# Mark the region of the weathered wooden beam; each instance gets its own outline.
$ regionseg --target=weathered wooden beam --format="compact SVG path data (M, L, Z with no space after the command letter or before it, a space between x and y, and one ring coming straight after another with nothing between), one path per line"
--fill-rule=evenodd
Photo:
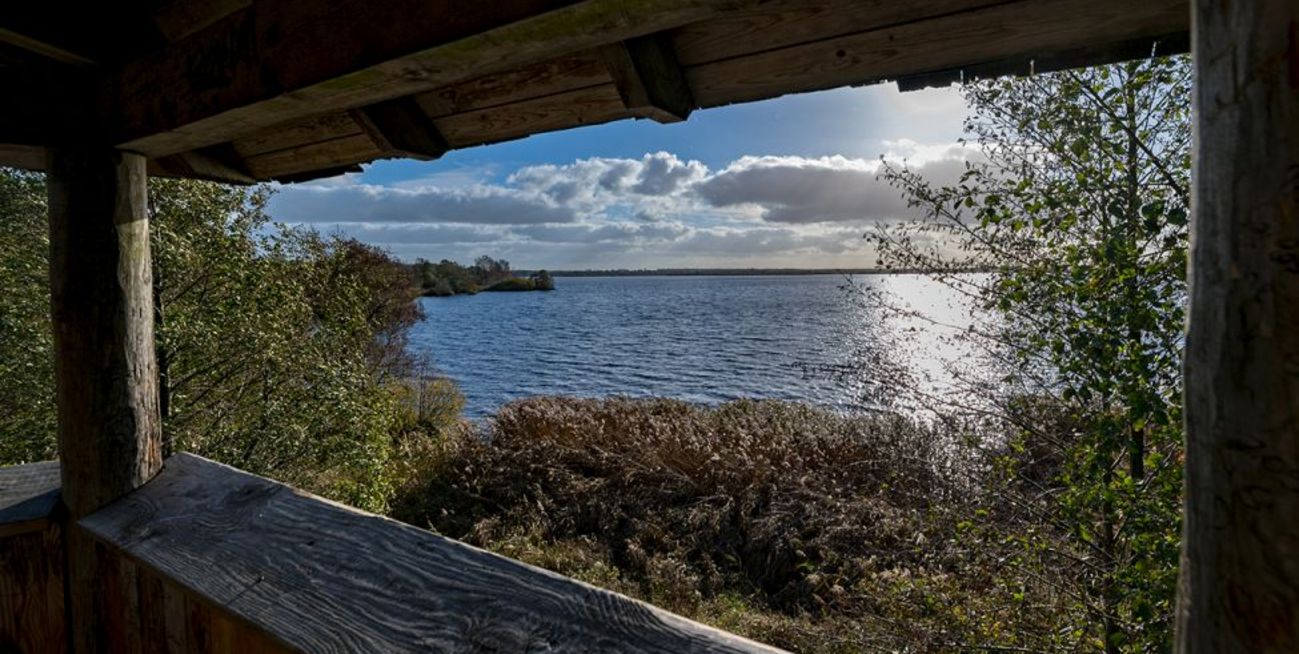
M1166 56L1190 52L1189 34L1175 33L1166 36L1153 38L1148 37L1104 46L1095 46L1069 52L1056 53L1043 56L969 64L959 68L915 74L901 77L896 80L898 89L904 93L934 87L943 87L958 83L1003 76L1025 76L1088 66L1096 66L1153 56Z
M78 523L101 543L202 598L239 624L249 625L295 651L436 652L486 651L725 652L773 652L777 650L678 617L634 600L459 543L423 530L316 498L286 486L188 454L176 454L154 482Z
M281 175L273 178L274 181L285 184L298 183L337 176L349 173L359 173L363 171L360 165L352 164L330 168L318 169L301 173Z
M46 165L50 221L50 277L62 498L72 520L84 516L147 483L161 468L160 426L153 328L152 283L146 185L146 162L142 156L93 145L50 149ZM103 579L92 543L74 528L66 534L71 635L75 651L103 651L104 607L95 600Z
M228 143L160 158L150 162L150 174L198 179L235 184L251 184L257 181L248 170L241 158Z
M769 98L784 94L864 84L991 61L1045 59L1066 53L1086 53L1109 44L1160 38L1188 29L1187 0L1148 0L1137 3L1125 0L1022 0L1015 2L969 2L973 9L934 14L932 10L950 3L942 0L934 3L894 3L911 11L901 22L834 37L805 42L722 60L685 64L691 90L702 108ZM708 44L680 36L676 40L683 63L696 60L690 49ZM767 39L754 36L755 46ZM774 24L770 31L779 33L781 28Z
M767 51L781 49L821 40L898 26L1007 3L1009 0L926 0L922 2L900 2L896 0L768 0L747 8L722 14L672 30L679 62L687 68Z
M84 515L137 488L153 476L161 466L153 329L152 282L148 225L145 160L139 155L94 147L50 149L47 165L51 242L50 268L56 391L63 499L74 517Z
M601 85L564 92L503 107L493 107L436 118L437 127L452 147L460 148L521 138L534 134L608 122L629 117L613 84L607 82ZM328 139L275 150L247 157L246 163L258 179L300 175L319 168L331 168L388 156L345 114L349 126L341 128L332 120L301 126L301 134L314 133ZM266 145L273 141L269 136L259 144ZM325 137L326 131L343 135Z
M695 107L695 102L676 55L670 36L664 32L615 43L603 48L604 61L627 110L639 117L649 118L662 123L680 122L686 119Z
M1189 329L1186 347L1186 506L1177 618L1177 652L1299 652L1299 122L1299 4L1291 0L1195 1L1193 41L1196 70L1194 176Z
M90 58L51 43L8 29L0 27L0 42L41 56L55 62L76 66L94 66L95 62Z
M38 146L16 145L0 145L0 165L8 166L22 170L38 171L43 170L46 162L45 148Z
M434 119L455 114L511 105L557 94L610 83L610 76L598 49L594 48L524 66L496 72L438 88L415 97L427 114Z
M377 147L369 136L362 132L353 135L275 151L248 158L247 163L258 179L282 179L291 177L301 181L320 177L319 170L331 174L335 169L389 156Z
M168 42L176 42L216 23L227 16L237 11L248 8L252 4L252 0L170 0L154 11L153 22Z
M351 113L354 119L379 149L388 154L426 160L437 159L451 148L434 123L414 99L408 97L384 102L353 110Z
M624 0L517 0L470 4L399 0L377 3L361 0L337 0L323 12L317 0L285 0L255 4L154 54L127 62L103 87L100 99L105 128L113 130L119 147L157 157L236 139L266 127L334 110L345 110L422 92L495 71L522 66L699 20L723 9L750 4L755 0L646 0L630 4Z

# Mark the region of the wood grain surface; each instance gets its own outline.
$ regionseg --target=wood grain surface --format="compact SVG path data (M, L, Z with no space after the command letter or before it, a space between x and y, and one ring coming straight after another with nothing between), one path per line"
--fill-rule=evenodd
M140 567L152 570L222 611L237 624L255 625L270 641L308 652L709 652L761 652L774 650L684 619L636 601L389 520L345 507L192 455L182 454L169 458L163 472L147 486L79 522L84 529Z

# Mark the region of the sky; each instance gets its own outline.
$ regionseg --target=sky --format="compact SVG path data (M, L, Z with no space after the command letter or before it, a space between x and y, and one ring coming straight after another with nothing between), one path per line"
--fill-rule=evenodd
M386 249L404 261L453 259L466 264L483 254L508 260L516 269L580 269L694 267L859 268L875 265L875 257L863 235L875 225L911 216L898 190L877 178L882 159L907 165L936 183L954 180L972 151L958 143L966 108L957 88L901 93L891 84L781 97L767 101L696 111L686 122L664 125L641 119L585 127L494 145L452 151L436 161L390 160L368 164L361 173L279 187L269 209L274 220L340 233Z

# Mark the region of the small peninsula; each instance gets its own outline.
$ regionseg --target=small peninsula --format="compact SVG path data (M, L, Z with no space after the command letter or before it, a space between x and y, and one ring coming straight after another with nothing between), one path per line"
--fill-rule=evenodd
M525 276L514 273L507 261L484 255L477 258L472 266L467 266L445 259L437 263L421 259L411 266L419 284L422 297L439 297L486 292L550 291L555 289L553 277L544 269Z

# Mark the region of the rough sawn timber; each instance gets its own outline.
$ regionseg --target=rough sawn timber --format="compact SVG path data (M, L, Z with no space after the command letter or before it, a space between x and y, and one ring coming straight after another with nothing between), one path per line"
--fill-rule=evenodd
M1194 41L1196 70L1193 217L1191 229L1191 294L1186 352L1186 506L1179 591L1177 651L1191 653L1299 652L1299 3L1292 0L1196 0Z
M168 155L230 140L257 129L334 109L350 109L430 90L485 73L525 65L688 23L724 9L751 4L751 0L514 0L430 3L419 0L391 0L382 4L358 0L338 0L323 5L315 0L260 2L152 56L129 62L105 84L100 95L106 129L113 130L120 147L152 156Z
M91 145L50 148L47 181L50 224L50 278L62 502L74 521L148 482L161 466L161 421L159 415L150 244L148 224L145 157ZM74 528L64 533L67 551L68 605L73 650L81 652L101 651L105 615L94 597L103 577L87 540Z
M650 606L396 522L339 505L192 455L180 454L168 459L165 468L151 483L79 523L101 543L122 553L133 563L157 573L293 650L316 652L518 651L629 652L771 652L770 648L692 622Z

